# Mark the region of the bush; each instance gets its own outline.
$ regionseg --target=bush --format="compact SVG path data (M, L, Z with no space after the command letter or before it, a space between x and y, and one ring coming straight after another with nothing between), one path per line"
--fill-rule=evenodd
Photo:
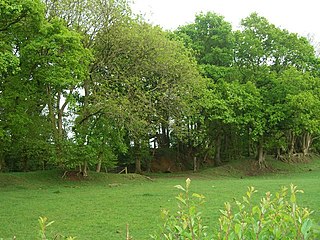
M170 215L169 211L164 209L161 214L162 218L164 221L160 234L155 235L150 237L154 239L208 239L207 232L207 226L204 226L202 222L201 212L198 211L197 208L204 203L204 196L199 194L194 193L190 196L189 186L190 187L191 180L188 178L186 181L186 186L185 188L180 185L174 186L182 191L176 198L178 202L178 209L179 209L175 215Z
M180 185L176 186L181 192L176 198L178 201L178 210L173 216L166 210L162 210L163 225L161 226L160 233L151 237L154 239L190 239L194 240L199 239L222 239L229 240L236 239L240 240L249 239L299 239L303 240L312 239L319 239L320 236L316 230L310 215L313 214L311 210L298 206L297 201L297 193L302 193L302 190L298 190L296 186L291 185L290 190L286 187L282 187L280 191L273 195L269 192L261 199L259 204L253 204L253 195L257 192L253 187L249 187L246 195L242 197L242 201L235 200L234 204L226 202L223 210L220 210L221 214L219 218L219 226L212 231L202 223L201 212L197 211L198 207L204 203L204 196L193 193L190 197L190 186L191 180L187 178L185 188Z
M39 223L40 230L39 231L39 239L42 240L58 240L62 239L71 240L77 239L74 237L66 237L60 234L57 234L52 237L48 236L47 232L47 228L54 223L54 221L48 222L48 219L45 217L39 217L38 221Z

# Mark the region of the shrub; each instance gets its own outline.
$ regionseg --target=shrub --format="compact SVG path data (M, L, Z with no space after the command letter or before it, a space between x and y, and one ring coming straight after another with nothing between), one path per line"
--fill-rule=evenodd
M265 197L261 198L260 203L257 205L252 204L252 196L257 192L253 187L249 187L246 196L242 197L242 201L235 201L235 209L233 212L233 208L229 202L225 203L225 209L220 211L222 215L219 217L219 229L216 235L218 239L303 239L316 239L313 223L310 217L312 213L309 209L298 206L296 201L297 193L302 193L302 190L297 190L297 187L291 184L290 188L290 192L288 195L288 188L284 187L278 192L274 196L269 192L266 193Z
M248 187L248 191L241 201L236 200L233 204L226 202L219 218L219 226L211 232L208 227L203 225L201 214L197 209L204 203L204 196L193 193L190 197L190 186L191 180L187 178L185 188L180 185L176 186L181 192L176 198L178 201L178 210L173 216L166 210L162 210L163 225L161 226L160 233L151 237L154 239L190 239L194 240L199 239L221 239L229 240L236 239L240 240L251 239L297 239L301 240L316 239L319 235L311 218L312 210L298 206L297 201L297 193L302 193L302 190L298 190L296 186L291 185L290 190L286 187L282 187L281 190L274 195L268 192L261 199L259 204L254 204L253 197L257 190L253 187Z
M60 234L56 234L52 237L48 236L47 232L47 228L54 223L54 221L48 222L48 219L45 217L39 217L38 221L39 223L40 230L39 231L39 239L42 240L58 240L62 239L71 240L77 239L74 237L66 237Z
M191 181L189 178L186 181L186 186L185 188L180 185L174 187L178 188L181 192L176 198L178 202L178 210L175 215L170 215L170 211L163 209L161 213L161 216L164 222L160 233L156 235L150 236L154 239L170 239L168 240L177 239L209 239L207 235L207 226L204 226L202 222L201 212L196 209L204 203L204 196L199 194L193 193L190 197L190 191L189 189Z

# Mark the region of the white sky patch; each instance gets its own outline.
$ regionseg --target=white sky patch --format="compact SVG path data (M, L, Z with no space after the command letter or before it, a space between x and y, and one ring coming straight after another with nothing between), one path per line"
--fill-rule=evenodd
M146 19L155 25L159 25L165 29L173 30L179 26L193 22L196 14L201 12L205 13L209 11L217 13L225 17L225 21L231 22L235 29L239 26L241 20L253 12L257 12L259 15L267 18L269 22L274 24L278 27L280 27L301 35L306 36L310 34L314 36L316 42L320 42L320 1L316 0L228 0L135 0L132 8L135 13L141 13L145 15Z

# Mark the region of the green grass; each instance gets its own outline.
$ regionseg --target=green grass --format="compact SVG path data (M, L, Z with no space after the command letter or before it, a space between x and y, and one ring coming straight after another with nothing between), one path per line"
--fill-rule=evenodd
M45 216L55 223L48 228L48 232L61 233L67 235L76 236L78 240L99 239L125 239L126 233L126 224L129 224L130 234L134 239L149 239L149 235L156 231L160 222L160 212L161 208L176 209L175 197L179 191L172 186L179 184L183 185L187 177L192 178L191 190L205 195L207 201L202 210L205 222L212 227L216 226L219 211L225 201L230 201L234 198L240 198L246 191L248 186L255 186L259 191L258 198L268 191L276 192L283 185L289 186L291 182L304 190L306 194L301 194L298 199L300 205L308 207L316 211L312 216L319 224L320 220L319 204L320 194L320 161L315 159L312 163L306 164L288 165L277 162L272 162L272 166L277 171L273 173L265 173L259 176L246 176L250 167L249 162L235 162L219 168L206 169L196 173L191 172L175 174L154 174L149 176L155 180L151 181L144 177L132 174L124 175L90 173L90 180L74 181L61 180L61 172L55 171L24 173L8 173L0 174L0 238L10 239L14 236L21 240L37 239L39 216Z

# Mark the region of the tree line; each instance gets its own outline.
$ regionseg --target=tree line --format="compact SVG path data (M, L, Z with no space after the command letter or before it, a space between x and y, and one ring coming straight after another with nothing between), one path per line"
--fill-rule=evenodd
M308 39L275 26L265 18L254 13L243 19L239 30L233 30L231 24L219 15L212 12L196 14L194 22L180 27L173 31L165 31L160 27L149 24L143 18L132 13L129 2L125 0L54 1L50 0L5 0L0 3L0 171L23 171L54 168L77 169L86 175L88 169L110 168L117 165L132 166L136 172L152 170L152 163L157 159L170 158L175 165L185 169L191 168L196 157L198 164L220 165L226 160L244 157L256 157L259 167L266 167L265 154L270 154L282 161L301 161L310 154L310 150L317 151L318 147L320 112L320 95L319 60L314 48Z

